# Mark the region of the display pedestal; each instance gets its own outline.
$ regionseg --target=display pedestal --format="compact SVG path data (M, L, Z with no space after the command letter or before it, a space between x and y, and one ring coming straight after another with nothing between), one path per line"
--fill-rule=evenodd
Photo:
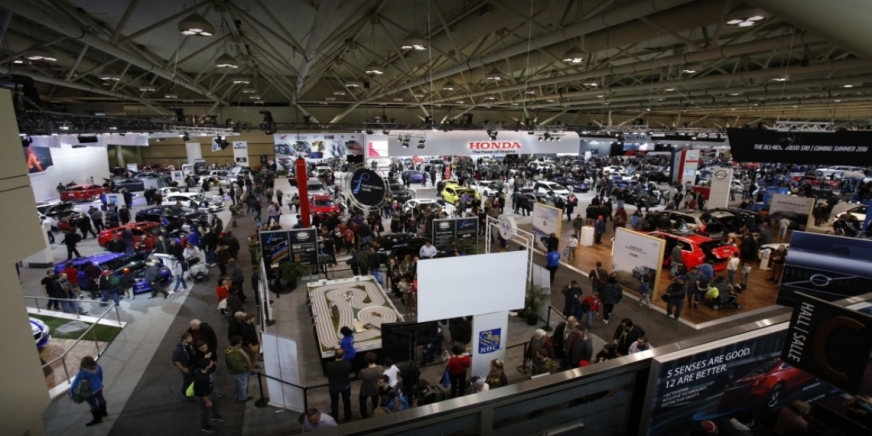
M583 226L581 232L580 245L589 247L593 246L594 240L594 228L591 226Z
M770 258L771 254L771 250L766 249L768 250L763 250L763 252L761 256L760 265L760 269L766 271L766 270L770 270L769 265Z

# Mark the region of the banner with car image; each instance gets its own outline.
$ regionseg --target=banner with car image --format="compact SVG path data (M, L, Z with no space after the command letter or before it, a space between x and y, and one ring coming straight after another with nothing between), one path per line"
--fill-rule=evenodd
M651 298L655 298L658 294L657 289L665 247L665 241L661 239L619 227L614 239L612 258L612 268L618 275L618 279L624 288L638 293L641 282L644 280L648 283L651 290Z
M532 221L532 228L534 236L534 247L543 250L547 250L547 240L550 234L561 235L561 227L563 219L563 210L537 202L533 206Z
M790 221L790 229L804 231L813 219L811 213L816 201L815 198L807 197L801 197L788 195L774 194L769 205L769 218L773 224L772 227L778 229L778 223L781 219L786 218Z
M280 133L274 135L274 149L276 162L280 170L291 171L295 161L299 156L309 161L319 161L324 159L339 158L343 159L347 156L355 155L364 155L363 134L355 133Z
M260 248L266 275L270 283L279 278L279 270L282 264L290 261L290 253L289 234L287 230L281 230L277 231L261 231L259 236L260 238Z

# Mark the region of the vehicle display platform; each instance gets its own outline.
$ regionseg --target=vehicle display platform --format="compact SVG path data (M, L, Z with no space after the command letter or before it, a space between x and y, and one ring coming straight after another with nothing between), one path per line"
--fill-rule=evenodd
M382 347L380 326L384 323L404 322L403 316L399 313L378 282L371 276L359 276L350 279L328 280L320 280L307 284L309 309L313 319L316 341L322 359L333 359L335 348L339 347L342 336L339 332L344 325L354 330L355 348L358 352L378 350Z

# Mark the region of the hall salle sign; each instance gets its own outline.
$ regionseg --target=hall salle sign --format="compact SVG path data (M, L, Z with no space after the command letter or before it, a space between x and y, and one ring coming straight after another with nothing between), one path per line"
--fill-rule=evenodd
M761 129L728 129L728 135L733 160L737 162L792 163L802 164L872 166L872 131L806 132L790 132Z

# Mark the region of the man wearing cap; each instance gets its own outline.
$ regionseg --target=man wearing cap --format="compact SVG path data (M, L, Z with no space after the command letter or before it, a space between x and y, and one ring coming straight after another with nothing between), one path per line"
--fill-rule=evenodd
M120 281L117 276L113 275L107 267L103 271L99 280L99 286L102 296L102 301L101 306L107 306L107 301L111 297L117 307L119 305L118 286Z

